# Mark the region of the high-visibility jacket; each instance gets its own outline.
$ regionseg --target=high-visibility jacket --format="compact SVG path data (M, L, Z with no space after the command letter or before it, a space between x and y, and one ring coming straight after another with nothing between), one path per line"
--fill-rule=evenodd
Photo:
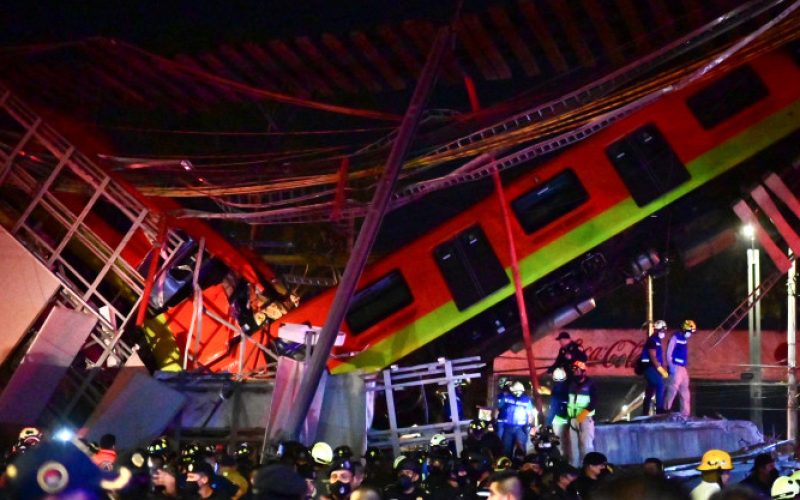
M595 415L597 400L597 393L596 386L590 378L588 376L581 382L574 380L569 384L569 391L566 409L566 414L557 415L553 422L566 423L569 419L577 417L584 409L589 411L590 416Z

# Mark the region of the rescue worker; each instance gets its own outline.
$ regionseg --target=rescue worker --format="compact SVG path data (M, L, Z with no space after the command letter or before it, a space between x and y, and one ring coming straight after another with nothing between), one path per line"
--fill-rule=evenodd
M563 330L556 338L560 345L559 351L555 361L547 370L547 373L551 374L553 379L553 387L551 393L550 406L546 420L546 425L552 425L553 420L566 404L567 398L567 392L572 373L571 368L574 361L581 361L586 362L588 357L580 344L572 340L570 334Z
M503 427L508 418L507 414L506 401L505 397L511 394L510 387L513 385L514 381L510 380L506 377L500 377L498 384L498 388L499 392L497 397L497 401L495 413L495 421L497 425L496 433L502 442L503 436Z
M732 459L728 453L721 450L713 449L706 452L703 456L697 470L701 471L702 477L702 482L691 491L691 500L707 500L715 493L727 485L730 480L733 467Z
M353 463L349 457L337 457L331 462L329 470L329 477L328 490L333 500L348 500L353 489L354 470Z
M666 478L663 462L659 458L653 457L648 457L643 463L643 471L644 475L654 478Z
M434 434L429 443L429 452L428 454L429 458L451 458L453 454L451 449L450 444L445 435L441 434Z
M429 496L429 492L425 490L420 486L421 472L421 465L418 460L411 458L403 458L396 467L397 473L397 482L388 486L384 491L384 498L387 500L418 500L416 499L428 500Z
M272 500L276 499L291 500L303 500L306 495L308 487L304 478L295 472L293 467L289 465L281 463L275 463L260 468L255 471L252 480L252 487L251 491L253 500Z
M573 366L573 379L569 387L568 398L566 412L556 416L553 424L553 428L560 441L561 453L573 464L580 464L584 456L588 453L594 451L594 441L595 429L593 420L597 403L597 393L595 383L588 377L586 364L582 361L574 361Z
M532 401L524 392L524 387L521 382L517 381L512 384L510 390L510 394L503 395L501 399L506 412L506 421L500 425L502 426L502 436L505 455L513 458L515 449L520 448L524 457L528 439L528 432L534 420L534 409Z
M311 456L313 460L313 465L315 469L318 472L330 465L334 457L333 450L330 445L324 442L316 442L311 449Z
M754 464L750 474L740 483L750 488L764 498L769 498L772 486L775 481L778 477L779 473L775 466L775 459L768 453L763 453L755 456Z
M542 497L546 500L581 500L575 491L570 488L571 483L578 477L578 470L567 463L557 463L553 469L553 481L551 489Z
M592 451L586 454L583 460L583 466L579 477L571 483L570 487L577 493L582 500L589 500L600 482L601 478L606 476L609 472L607 461L607 457L601 453Z
M781 476L776 479L771 488L771 498L774 500L792 500L796 498L800 495L800 482L791 476Z
M694 320L687 320L683 323L681 331L675 332L669 340L666 357L669 375L663 405L665 411L670 411L676 395L680 398L681 415L689 416L691 407L689 385L688 362L688 348L687 341L697 329Z
M238 487L240 489L232 496L232 500L237 500L247 494L250 487L250 481L241 474L236 467L236 462L234 457L226 453L220 457L218 474L223 477Z
M669 372L664 368L663 351L661 340L665 337L667 328L666 322L662 320L657 320L654 325L654 333L647 340L643 349L640 363L643 369L642 373L646 381L645 397L643 403L643 415L649 415L652 403L652 397L655 396L655 409L657 413L661 413L664 401L665 385L665 381L669 376Z
M114 466L117 456L115 449L116 439L114 434L105 434L100 438L99 445L99 450L91 458L92 460L101 470L108 471L114 470Z

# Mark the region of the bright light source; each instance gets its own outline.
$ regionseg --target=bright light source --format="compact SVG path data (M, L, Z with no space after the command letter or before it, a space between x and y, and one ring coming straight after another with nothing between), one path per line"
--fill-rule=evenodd
M752 239L755 235L755 229L753 225L749 224L746 225L741 229L743 235L748 238Z
M74 433L70 430L66 428L63 428L56 431L54 435L54 439L65 442L70 441L74 437Z
M628 410L628 405L623 405L622 407L622 411L625 412L629 411Z
M181 159L180 164L184 169L184 170L189 171L193 169L193 164L188 160L182 160Z

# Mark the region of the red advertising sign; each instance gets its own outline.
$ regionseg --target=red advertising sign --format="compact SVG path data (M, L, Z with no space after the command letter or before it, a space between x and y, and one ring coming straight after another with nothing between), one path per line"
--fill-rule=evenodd
M742 374L751 370L749 351L748 332L739 330L731 332L716 345L719 337L712 338L709 331L697 331L689 340L689 370L691 376L700 379L737 380L742 378ZM572 339L582 344L588 357L589 376L635 377L633 368L642 351L647 334L640 330L571 330ZM762 331L762 355L763 379L772 381L785 380L787 351L786 331ZM557 356L559 345L554 334L534 341L533 348L539 374L552 364ZM512 373L516 375L526 375L528 368L524 351L516 353L508 351L494 360L494 373ZM662 341L665 355L671 332Z

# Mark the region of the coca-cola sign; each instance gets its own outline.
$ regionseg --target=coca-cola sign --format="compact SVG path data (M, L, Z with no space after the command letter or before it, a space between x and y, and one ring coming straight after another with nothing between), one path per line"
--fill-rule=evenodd
M588 355L589 376L635 377L634 367L641 354L647 335L641 330L572 330L572 339L581 344ZM743 373L750 370L748 335L746 331L734 331L727 335L717 344L718 338L711 338L708 331L699 330L689 340L689 372L692 377L711 379L740 379ZM778 331L762 331L762 362L765 366L763 375L766 380L785 380L786 348L786 333ZM559 342L552 335L536 340L532 346L539 374L554 362L559 348ZM515 353L508 351L494 360L495 373L510 373L519 374L528 372L525 351ZM665 353L671 333L662 342Z
M607 343L594 344L584 343L583 348L587 355L590 366L602 366L605 368L633 368L642 351L645 341L643 340L639 342L629 339L622 339Z

